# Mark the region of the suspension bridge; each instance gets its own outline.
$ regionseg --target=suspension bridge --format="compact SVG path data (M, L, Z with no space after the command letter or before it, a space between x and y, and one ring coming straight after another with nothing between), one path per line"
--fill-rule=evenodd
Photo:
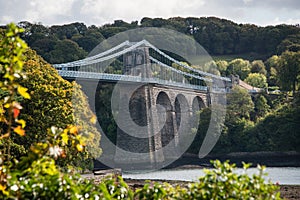
M177 60L145 40L137 42L126 41L107 50L92 56L77 61L54 65L61 76L67 79L73 79L95 80L105 82L111 82L120 83L118 96L120 100L117 106L117 115L115 119L118 127L116 144L118 148L114 151L104 150L104 158L114 154L114 160L105 160L110 166L119 167L126 169L131 169L134 162L142 168L152 166L158 167L159 166L163 167L167 165L186 150L190 143L184 141L190 141L193 136L190 133L192 128L198 128L199 119L197 113L201 109L219 101L231 84L231 79L206 72L196 69L183 62ZM110 143L109 139L102 137L102 141L105 145ZM164 108L162 112L158 105ZM139 87L135 87L137 83Z
M71 78L82 78L103 80L112 81L118 81L139 82L157 84L194 89L203 91L207 90L207 83L211 83L215 80L223 81L226 86L231 79L198 70L190 66L171 57L145 40L138 42L132 42L126 41L108 50L87 58L77 61L53 65L62 77ZM119 70L111 71L107 70L108 65L112 63L114 59L119 59L123 56L123 69L118 71Z

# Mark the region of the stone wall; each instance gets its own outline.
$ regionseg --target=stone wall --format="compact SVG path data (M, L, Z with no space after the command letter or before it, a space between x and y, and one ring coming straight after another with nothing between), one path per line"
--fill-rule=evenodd
M122 84L120 91L120 109L118 115L118 119L123 123L119 126L117 134L117 148L115 158L115 163L129 166L134 163L138 163L142 165L156 165L159 163L163 163L178 157L183 153L184 149L188 147L184 140L190 140L192 136L191 129L196 127L199 118L197 118L197 111L204 107L208 106L207 94L202 92L184 89L161 86L153 84L142 85L128 84ZM128 152L132 153L128 158ZM129 93L134 90L133 94Z

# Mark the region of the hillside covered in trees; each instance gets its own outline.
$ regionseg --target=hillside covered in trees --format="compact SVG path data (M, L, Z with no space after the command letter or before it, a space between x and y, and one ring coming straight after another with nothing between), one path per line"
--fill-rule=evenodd
M300 50L300 30L299 26L283 25L260 27L252 24L238 24L228 20L211 17L192 18L192 17L185 18L177 17L167 19L157 18L149 18L145 17L140 22L136 21L129 23L120 20L116 20L111 24L106 24L99 27L94 25L88 26L83 23L77 22L60 26L56 25L48 27L41 24L34 24L24 21L17 24L26 30L22 37L28 44L33 49L47 61L50 63L61 63L75 60L83 58L97 45L103 40L120 32L135 28L144 27L161 27L175 30L191 36L208 51L211 55L243 55L255 59L266 59L272 55L281 53L287 50L296 51Z
M300 65L300 26L284 25L261 27L250 24L238 24L228 20L211 17L207 18L183 18L177 17L168 19L154 18L143 18L140 22L136 21L128 23L118 19L111 24L106 24L100 27L86 25L78 22L60 26L55 25L48 27L41 24L32 24L28 22L21 22L17 25L25 29L22 37L29 45L33 49L46 60L50 63L60 63L72 61L84 58L96 46L102 41L120 32L139 27L162 27L176 30L192 37L204 47L216 60L212 63L208 63L204 66L192 66L222 76L238 75L240 79L253 86L265 89L266 93L251 95L240 88L233 88L232 93L228 95L228 103L226 120L221 137L213 152L218 153L244 151L300 151L300 132L298 127L300 123L299 101ZM98 99L96 113L104 132L113 142L116 138L116 126L109 109L113 85L103 85ZM202 142L210 117L210 109L204 109L201 114L201 121L197 133L195 141L189 149L190 153L197 153ZM214 64L217 72L209 71ZM272 94L267 94L268 89Z

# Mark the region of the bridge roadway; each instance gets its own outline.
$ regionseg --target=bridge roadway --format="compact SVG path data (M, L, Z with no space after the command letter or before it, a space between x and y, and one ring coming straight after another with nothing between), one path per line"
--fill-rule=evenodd
M203 92L207 91L207 87L205 86L198 85L194 85L187 83L182 82L182 83L171 81L161 79L152 77L153 78L148 78L139 76L135 76L118 74L112 74L104 73L92 72L76 71L58 70L58 73L63 77L69 79L75 79L80 78L80 79L84 78L87 79L100 80L104 80L108 82L116 82L120 81L124 82L128 82L147 83L164 85L190 89L198 90Z

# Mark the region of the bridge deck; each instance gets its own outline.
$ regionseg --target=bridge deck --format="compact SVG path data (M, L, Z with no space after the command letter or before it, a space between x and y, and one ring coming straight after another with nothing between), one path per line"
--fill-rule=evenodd
M207 91L207 87L205 86L198 85L194 85L187 83L182 83L164 80L157 78L143 78L139 76L135 76L116 74L98 73L88 72L78 71L74 71L58 70L59 74L63 77L74 78L84 78L88 79L105 80L112 82L124 81L127 82L133 82L148 83L165 85L185 88L198 90L203 91Z

